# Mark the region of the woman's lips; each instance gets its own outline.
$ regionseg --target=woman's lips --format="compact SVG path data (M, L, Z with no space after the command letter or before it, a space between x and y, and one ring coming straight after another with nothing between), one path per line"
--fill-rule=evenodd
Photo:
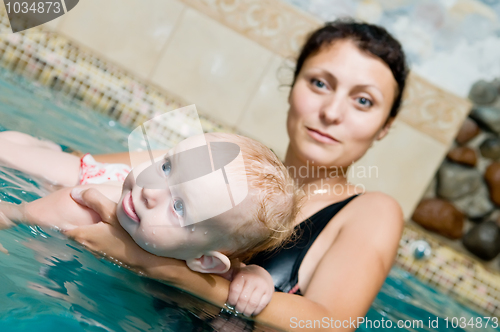
M323 143L327 143L332 144L339 143L339 141L328 135L319 131L306 127L308 134L314 139L318 141Z
M141 221L140 220L135 211L135 210L132 198L131 191L127 193L122 202L122 206L125 213L128 217L135 221L139 223Z

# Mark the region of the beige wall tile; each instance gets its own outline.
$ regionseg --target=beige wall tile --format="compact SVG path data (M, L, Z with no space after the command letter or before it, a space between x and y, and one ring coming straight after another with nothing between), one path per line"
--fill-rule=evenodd
M59 32L84 45L142 78L147 78L158 59L161 52L181 14L185 8L184 4L176 0L150 0L146 2L138 0L87 0L81 1L77 6L65 15L64 19L58 27Z
M40 27L46 30L52 31L56 31L59 25L64 19L66 15L64 15L55 19L44 24L40 25Z
M180 96L188 101L196 104L199 110L206 112L212 118L233 127L257 88L265 69L272 57L272 53L255 43L198 12L192 9L187 9L152 76L151 80L163 88Z
M284 159L288 142L288 137L286 129L286 120L289 106L288 99L289 88L281 85L286 83L283 78L288 73L293 75L293 70L286 64L284 59L278 56L274 56L265 76L262 80L256 93L245 112L238 122L236 127L237 131L247 136L257 139L269 147L282 159Z
M364 157L354 164L349 172L349 180L355 183L363 184L367 191L380 191L388 194L395 198L401 205L406 219L410 217L414 209L420 200L427 186L435 174L447 151L447 146L413 128L400 120L396 120L389 134L382 141L377 141ZM360 176L353 177L351 172ZM365 178L361 175L365 169ZM372 166L371 177L369 170Z

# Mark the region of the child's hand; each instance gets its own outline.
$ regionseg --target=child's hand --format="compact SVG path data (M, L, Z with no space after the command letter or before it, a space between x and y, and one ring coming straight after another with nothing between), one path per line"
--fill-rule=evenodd
M4 202L0 202L0 229L4 229L12 227L15 225L14 221L19 221L21 218L22 220L24 204L18 205Z
M234 307L239 312L247 316L256 315L260 313L267 305L271 300L274 289L274 284L271 275L263 268L256 265L248 265L240 268L233 273L233 277L230 286L228 300L228 304Z

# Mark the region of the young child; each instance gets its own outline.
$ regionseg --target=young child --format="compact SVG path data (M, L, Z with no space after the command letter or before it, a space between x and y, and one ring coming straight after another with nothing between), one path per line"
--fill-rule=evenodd
M238 180L245 176L249 194L237 205L226 211L202 221L190 220L190 210L195 209L197 197L201 199L201 195L211 195L216 201L225 194L211 189L216 185L209 179L198 184L196 188L188 187L174 192L168 182L187 171L177 163L177 148L189 149L193 139L184 141L154 163L146 162L138 166L132 171L125 165L96 163L88 153L80 160L75 156L63 152L53 143L42 141L25 134L13 132L1 132L0 137L0 162L28 173L43 177L53 183L68 186L81 184L75 188L64 188L38 200L20 205L1 203L0 210L9 220L65 229L99 222L100 218L95 212L76 203L70 196L71 190L74 196L86 188L96 188L117 203L117 216L121 225L143 249L157 255L185 260L188 267L196 272L224 274L230 280L242 273L247 279L256 278L260 280L244 286L253 289L242 289L240 294L259 293L263 299L258 307L243 312L248 315L260 312L270 300L274 287L270 275L262 268L255 266L238 266L228 273L232 261L237 259L244 261L256 253L277 247L292 234L300 198L292 180L284 166L268 148L256 141L238 135L217 133L205 134L205 140L210 143L219 142L233 142L240 148L244 164L243 168L226 168L226 177ZM154 174L145 182L158 183L165 181L165 185L149 186L144 182L138 186L142 174ZM124 178L122 189L115 184ZM230 292L240 289L231 283Z

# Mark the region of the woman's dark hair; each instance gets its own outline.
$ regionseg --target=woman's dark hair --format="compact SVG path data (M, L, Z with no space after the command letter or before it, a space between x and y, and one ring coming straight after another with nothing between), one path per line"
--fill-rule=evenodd
M302 67L307 58L319 52L322 47L331 45L334 42L340 40L351 40L362 51L367 52L379 58L389 66L398 86L398 90L387 120L397 115L400 106L403 93L408 72L405 56L400 43L394 38L382 27L376 25L358 22L352 19L342 19L326 23L323 27L313 32L306 41L297 60L292 86L294 85Z

